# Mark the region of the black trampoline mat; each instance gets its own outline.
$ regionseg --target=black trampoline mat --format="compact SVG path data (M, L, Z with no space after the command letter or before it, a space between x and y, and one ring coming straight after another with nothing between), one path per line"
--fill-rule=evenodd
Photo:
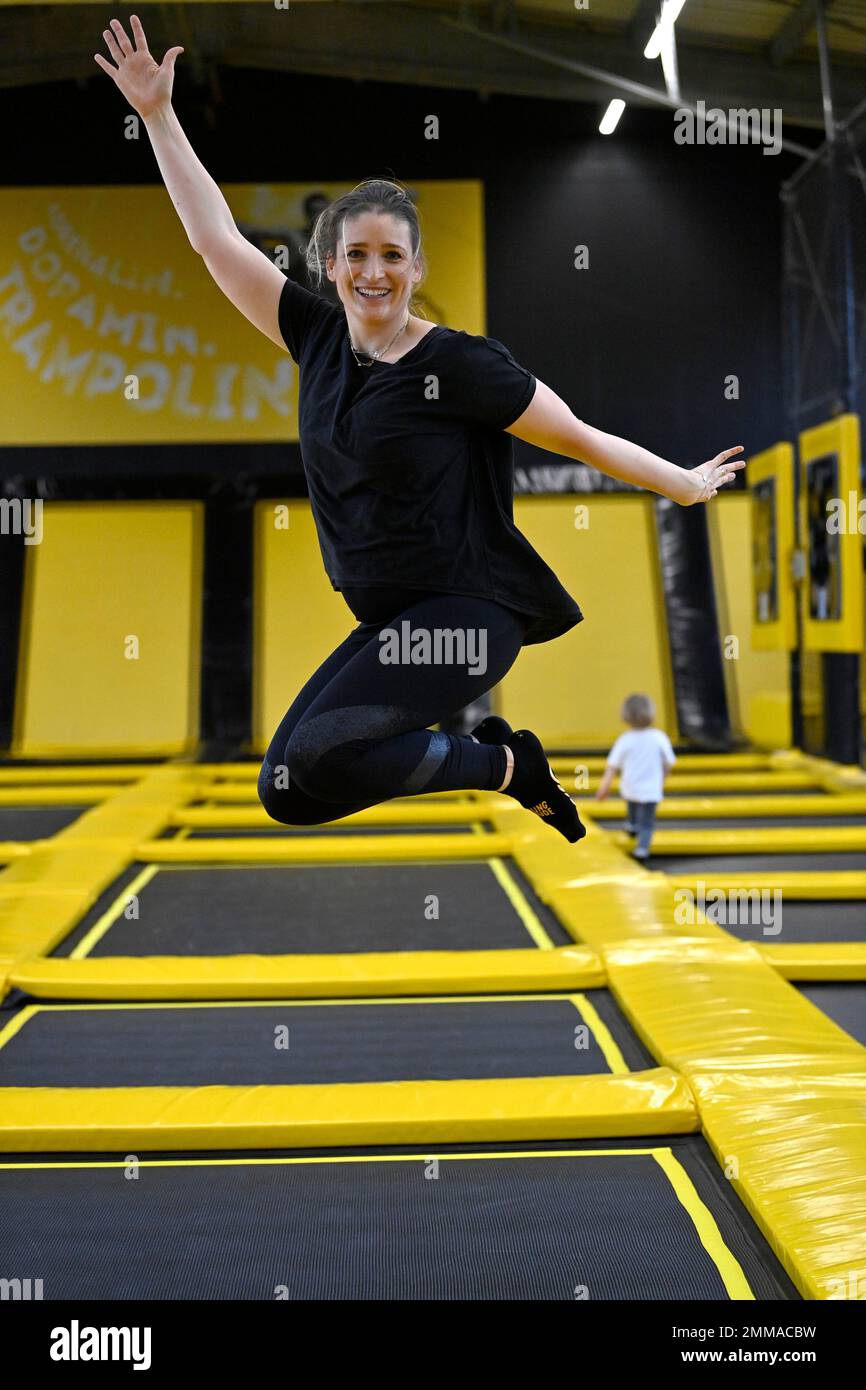
M122 913L87 954L94 956L298 954L533 948L535 942L486 862L455 863L170 867L161 869L139 894L138 920L128 920ZM66 957L142 870L138 864L107 892L53 954ZM572 938L536 897L511 861L504 861L508 874L518 886L554 945L572 944Z
M84 812L93 808L86 806L22 806L0 806L0 841L31 841L48 838L70 825Z
M615 1071L618 1062L605 1056L593 1030L598 991L587 991L587 1014L565 997L403 1002L385 1002L294 1005L287 1003L161 1007L39 1007L0 1049L0 1086L80 1087L334 1084L341 1083L593 1075ZM605 1011L615 1036L627 1034L632 1060L639 1067L653 1065L609 995Z
M817 816L813 814L806 816L763 817L758 815L751 817L712 818L696 817L679 819L657 817L655 824L657 830L697 831L706 830L774 828L790 828L811 829L825 827L858 826L866 827L866 816ZM599 822L603 828L623 829L625 825L625 816L617 820L607 820Z
M40 1272L45 1299L438 1300L728 1300L728 1293L716 1261L726 1248L719 1228L708 1252L666 1173L651 1153L589 1149L576 1154L570 1149L507 1156L379 1158L264 1162L173 1162L165 1166L142 1164L134 1181L123 1164L0 1168L0 1267ZM756 1271L770 1297L784 1297L749 1239L736 1231L750 1279ZM720 1212L727 1230L733 1226L728 1212ZM691 1204L698 1195L686 1180ZM632 1151L655 1147L634 1143Z
M783 892L777 897L770 880L764 898L752 896L749 902L742 903L728 894L724 903L716 907L709 902L704 910L708 918L739 939L764 943L790 943L866 941L866 900L831 899L827 900L792 900ZM740 918L733 921L724 920L732 917Z
M711 878L715 874L741 873L750 875L769 874L774 872L811 870L820 872L858 870L866 873L866 852L788 853L727 854L709 855L670 855L654 854L651 850L650 868L673 875Z
M801 993L861 1045L866 1046L866 982L821 982L801 984L797 986Z

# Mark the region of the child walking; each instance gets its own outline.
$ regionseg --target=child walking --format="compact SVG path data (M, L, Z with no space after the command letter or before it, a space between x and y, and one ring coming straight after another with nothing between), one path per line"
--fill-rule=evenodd
M644 860L649 857L657 804L663 799L664 777L677 760L666 732L653 726L655 710L652 700L645 694L632 694L623 702L620 718L631 727L618 737L609 754L605 771L596 794L596 799L604 800L617 774L621 773L621 795L627 801L628 815L626 829L629 834L636 835L638 842L632 853L636 859Z

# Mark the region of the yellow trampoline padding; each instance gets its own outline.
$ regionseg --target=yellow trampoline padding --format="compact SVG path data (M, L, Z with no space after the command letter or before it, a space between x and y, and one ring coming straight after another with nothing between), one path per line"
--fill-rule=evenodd
M0 955L14 959L33 956L34 952L52 950L86 913L98 896L99 890L93 890L86 884L79 887L41 889L33 885L6 885L2 879L27 861L20 861L6 870L0 881Z
M665 1067L627 1075L339 1084L335 1085L94 1088L0 1088L0 1152L126 1151L190 1149L211 1150L394 1143L456 1143L589 1138L695 1132L698 1124L694 1101L684 1080Z
M7 864L25 857L31 853L35 842L30 841L26 842L9 841L0 843L0 863Z
M634 1027L663 1062L689 1076L698 1071L738 1067L765 1075L835 1058L866 1063L866 1050L766 965L757 946L720 933L717 937L662 937L619 942L602 949L610 986Z
M786 980L813 981L866 981L866 942L801 943L763 943L758 946L762 959Z
M754 891L777 890L790 900L860 899L866 896L863 873L855 870L808 870L780 871L772 870L762 872L722 873L708 872L700 877L679 875L665 876L675 891L684 888L693 892L700 883L705 894L718 890L729 892L740 890Z
M586 948L572 946L543 951L530 949L452 952L406 952L317 955L190 957L90 957L79 960L53 958L18 961L10 973L10 983L35 998L114 1000L170 1000L362 997L372 992L382 996L460 994L547 989L554 991L603 987L606 978L598 955Z
M677 756L676 768L686 772L708 772L712 773L770 771L773 765L772 755L766 752L740 753L716 754L682 753ZM551 766L556 774L572 772L576 764L584 766L591 772L602 772L607 762L606 755L582 755L577 753L573 755L556 754L549 758ZM548 746L554 746L550 740Z
M757 1076L721 1071L696 1075L692 1081L704 1122L704 1132L723 1168L803 1296L810 1299L866 1299L866 1050L861 1063L836 1057L826 1063Z
M810 770L786 770L781 771L714 773L679 773L675 771L665 780L665 791L692 792L700 795L715 792L749 791L773 793L802 790L817 791L822 788L822 780L819 774Z
M90 783L80 785L72 784L49 786L30 785L26 786L16 786L0 785L0 806L17 806L26 807L49 806L81 806L97 804L117 792L117 786L111 784Z
M809 853L866 851L866 825L861 826L785 828L758 828L695 830L659 830L653 835L652 855L787 853ZM618 838L630 844L629 838L621 831Z
M155 769L135 785L119 790L109 800L87 812L51 839L34 843L29 854L13 861L0 875L0 956L29 958L38 953L48 953L79 920L101 894L125 870L135 857L135 848L142 836L158 834L177 805L186 803L199 781L184 765Z
M832 1297L828 1280L841 1278L866 1260L863 1213L866 1208L866 1050L771 969L756 946L721 936L717 938L640 939L603 949L610 986L629 1019L662 1063L676 1068L689 1083L697 1099L703 1132L728 1176L802 1294L812 1298Z
M792 796L769 794L760 798L731 796L717 797L679 797L662 801L657 808L657 820L660 824L666 819L714 819L782 816L787 817L806 816L817 818L824 816L847 816L862 815L866 820L866 793L855 793L831 795L824 793L812 795L808 793L800 796ZM626 812L626 804L619 798L613 797L602 802L577 800L581 815L585 811L597 819L622 819Z
M252 838L172 839L144 841L136 847L135 858L146 862L217 863L329 863L399 861L481 860L493 856L508 856L512 845L506 836L494 834L445 834L355 836L351 835L306 837L300 834L283 837Z
M15 786L41 787L70 784L85 786L94 783L127 783L143 777L153 770L153 764L101 764L97 763L19 767L12 760L0 767L0 787Z

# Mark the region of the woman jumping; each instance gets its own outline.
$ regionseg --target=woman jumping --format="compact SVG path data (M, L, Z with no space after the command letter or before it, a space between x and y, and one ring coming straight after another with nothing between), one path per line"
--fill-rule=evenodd
M138 17L132 15L133 44L117 19L103 34L114 65L94 55L145 123L166 186L194 249L231 303L299 365L299 433L310 498L326 572L359 623L301 690L273 737L259 774L259 797L271 818L289 826L320 825L397 796L468 789L503 791L575 842L585 834L574 803L556 780L537 736L490 715L466 738L429 730L502 681L523 646L555 639L582 620L581 610L512 521L512 435L687 505L708 500L744 466L739 445L692 469L684 469L579 420L559 397L518 363L500 342L430 322L412 312L412 295L425 273L418 213L406 190L387 180L369 180L332 202L318 217L307 250L308 271L316 283L334 282L342 308L296 284L240 234L220 190L194 154L170 103L177 46L155 64Z

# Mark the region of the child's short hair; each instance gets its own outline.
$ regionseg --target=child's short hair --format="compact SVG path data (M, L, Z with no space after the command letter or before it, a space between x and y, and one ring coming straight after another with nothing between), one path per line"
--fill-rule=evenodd
M636 728L645 728L651 725L655 716L655 707L650 697L644 694L631 694L623 703L621 715L623 721Z

